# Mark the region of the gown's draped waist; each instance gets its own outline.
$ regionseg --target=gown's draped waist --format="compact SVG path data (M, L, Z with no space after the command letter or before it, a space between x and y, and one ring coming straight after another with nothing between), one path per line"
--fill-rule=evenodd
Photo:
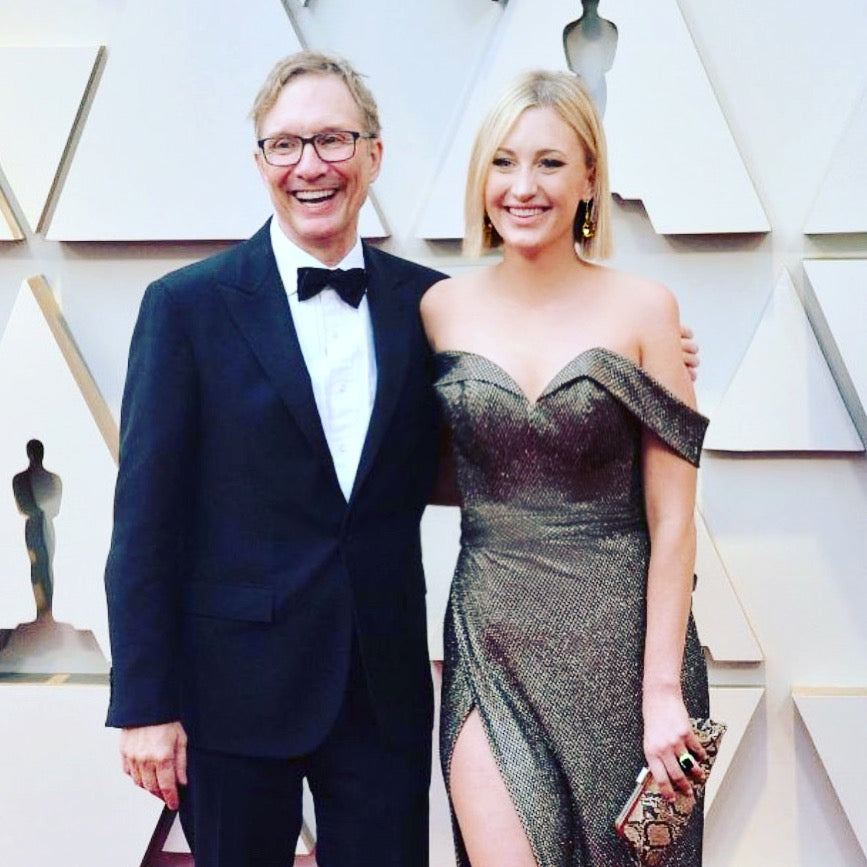
M589 537L607 537L612 535L647 530L643 511L633 503L616 502L601 504L598 500L593 502L565 504L556 511L549 509L522 508L514 503L507 504L492 502L474 504L463 508L461 526L461 545L465 548L484 548L492 550L507 550L514 547L527 551L527 545L571 544Z

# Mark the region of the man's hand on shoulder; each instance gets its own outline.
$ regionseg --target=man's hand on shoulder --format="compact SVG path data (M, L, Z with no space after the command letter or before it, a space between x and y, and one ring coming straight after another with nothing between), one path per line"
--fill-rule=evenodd
M125 728L121 731L120 748L123 771L138 785L163 800L170 809L176 810L179 804L178 785L186 785L187 737L180 721L155 725Z
M697 378L698 368L700 361L699 344L695 341L692 329L685 325L681 325L681 347L685 364L690 377L694 382Z

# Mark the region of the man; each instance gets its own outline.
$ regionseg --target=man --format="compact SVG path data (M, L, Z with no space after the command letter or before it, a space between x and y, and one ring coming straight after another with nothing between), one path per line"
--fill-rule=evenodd
M132 341L122 412L121 455L112 543L106 573L113 660L109 725L122 727L122 764L134 781L179 809L198 866L290 864L301 822L301 780L307 776L317 808L317 859L321 865L426 865L432 709L418 525L436 470L437 422L430 382L429 355L418 317L420 294L442 275L359 243L358 212L380 168L382 153L376 104L358 75L343 61L305 51L278 63L256 100L257 163L276 216L248 241L153 283L146 292ZM320 267L365 270L366 294L343 301L332 287L313 295L297 269Z
M301 781L307 777L316 804L319 867L424 866L428 860L428 808L432 707L418 523L434 480L438 436L429 354L418 316L419 297L442 275L376 250L357 240L358 215L383 155L376 104L356 72L342 60L304 51L277 64L252 109L259 146L255 159L274 206L274 218L248 241L153 283L146 292L132 341L121 423L121 453L112 544L106 571L113 663L109 725L121 727L122 766L135 782L177 808L199 866L290 865L301 822ZM364 269L365 287L343 274L326 275L322 291L308 268Z

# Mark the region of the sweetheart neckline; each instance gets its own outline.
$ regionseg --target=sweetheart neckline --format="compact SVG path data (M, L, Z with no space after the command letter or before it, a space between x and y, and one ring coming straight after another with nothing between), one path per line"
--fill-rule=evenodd
M631 359L614 350L601 346L591 346L581 351L564 364L547 382L535 399L531 400L514 376L497 362L483 354L467 350L457 349L438 350L434 352L434 356L447 355L470 356L480 359L493 367L505 376L530 409L535 408L561 376L580 359L587 355L594 353L601 353L625 362L635 369L649 377L643 369Z

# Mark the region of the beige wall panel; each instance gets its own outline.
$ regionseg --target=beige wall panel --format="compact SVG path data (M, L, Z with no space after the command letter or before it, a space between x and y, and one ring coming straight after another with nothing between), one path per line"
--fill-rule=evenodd
M431 660L443 660L443 624L450 586L458 556L460 537L460 513L456 507L430 506L425 511L422 522L422 541L423 561L427 592L428 638Z
M705 800L705 814L710 814L718 793L725 784L725 779L740 744L751 722L764 692L762 687L729 687L717 686L710 689L711 718L727 725L727 730L725 734L706 789ZM710 820L723 822L725 817L721 816Z
M161 802L132 784L120 769L117 730L103 728L108 699L108 686L0 683L0 741L3 745L3 769L0 775L0 862L9 867L79 867L129 867L140 864L159 814Z
M862 443L833 378L794 287L790 274L784 270L781 274L743 359L712 418L705 442L705 449L731 451L863 451Z
M867 727L867 689L844 689L796 687L793 691L793 698L804 723L863 851L867 856L867 800L864 796L864 782L867 777L867 752L861 746Z
M867 436L867 337L864 330L867 325L867 259L837 259L833 260L806 260L804 266L813 295L818 304L818 311L814 318L819 335L832 362L838 362L837 377L841 391L845 395L853 417L863 436Z
M814 234L867 232L867 86L863 92L842 135L803 231Z
M715 662L761 662L763 655L742 605L738 597L701 513L697 509L695 517L697 542L695 570L697 581L693 597L693 611L702 645L707 648Z
M24 236L11 207L3 194L2 190L0 190L0 242L21 240Z
M0 91L0 167L31 229L35 231L41 221L75 122L83 102L96 65L99 48L82 47L0 47L0 79L5 85Z

